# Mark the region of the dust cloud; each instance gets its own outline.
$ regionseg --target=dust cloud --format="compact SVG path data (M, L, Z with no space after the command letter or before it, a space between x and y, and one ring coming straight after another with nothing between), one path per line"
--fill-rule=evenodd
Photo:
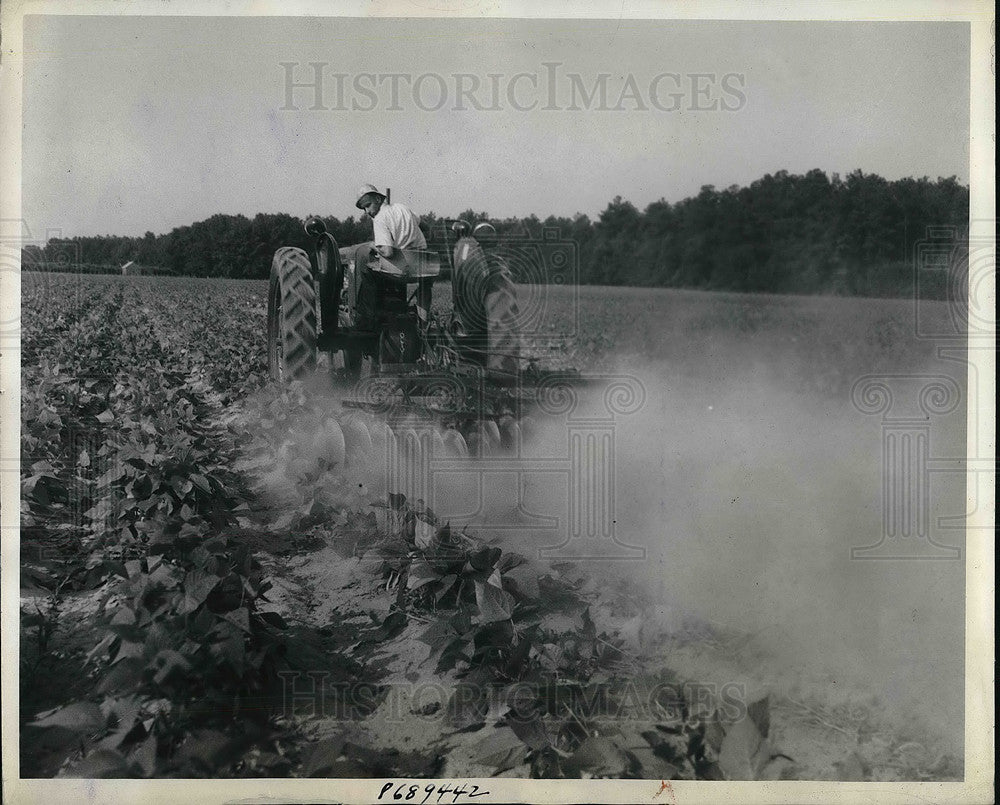
M733 356L739 346L717 344L689 364L620 361L616 373L640 381L646 396L640 411L616 419L614 431L615 497L613 515L617 541L646 550L641 561L617 556L580 564L609 583L624 580L653 603L646 619L665 628L693 617L722 632L743 634L740 651L766 689L836 705L848 704L892 725L896 731L961 756L964 724L964 564L959 560L852 560L851 549L877 544L882 533L882 449L880 420L853 408L849 395L803 392L798 382L790 388L758 360L704 360L707 353ZM484 462L463 473L434 477L434 504L437 512L510 549L572 559L581 552L568 533L567 424L563 416L542 417L524 450L522 472L490 470ZM930 509L932 518L964 513L964 481L958 473L932 478ZM934 451L965 453L964 414L961 409L933 426ZM602 388L582 392L577 416L602 409ZM946 542L963 545L962 532L948 532ZM795 377L798 368L783 365L781 377ZM625 552L609 543L610 554Z
M882 533L880 424L843 402L806 397L745 375L695 383L650 370L643 373L649 388L648 405L634 421L623 423L619 439L619 523L649 551L638 572L665 609L681 608L712 622L753 636L753 646L771 657L776 687L822 684L830 701L868 691L898 720L917 713L936 726L961 750L963 729L964 571L961 561L851 559L851 548L876 544ZM941 515L964 512L964 489L959 477L935 479L933 511Z
M719 634L738 635L736 664L770 691L837 706L846 704L892 726L895 733L962 756L964 722L964 562L960 560L852 560L851 549L877 544L883 532L882 481L882 421L852 406L850 390L854 380L868 373L946 374L964 389L964 364L934 359L932 345L898 344L898 324L888 332L897 342L879 343L887 329L874 306L859 333L832 317L814 343L826 350L814 361L790 333L776 327L763 339L680 327L651 361L634 348L592 364L607 376L581 391L572 415L581 420L604 412L604 385L619 376L642 386L643 401L636 412L614 418L614 505L611 514L617 541L643 550L641 559L623 557L624 549L604 537L610 555L597 561L579 558L588 552L569 530L570 473L567 415L532 414L520 451L477 459L435 459L429 478L390 481L390 490L425 499L440 517L504 548L550 560L573 559L606 584L632 586L649 604L644 616L650 629L669 633L678 623L702 622ZM963 531L937 532L937 518L965 514L964 477L954 471L930 477L929 519L939 541L964 548ZM965 455L965 405L930 422L933 455ZM348 444L347 476L357 479L359 471L373 498L385 493L379 448L367 455L352 454ZM368 421L373 443L393 443L384 426ZM699 673L719 673L717 660L707 657ZM405 428L395 428L399 450Z

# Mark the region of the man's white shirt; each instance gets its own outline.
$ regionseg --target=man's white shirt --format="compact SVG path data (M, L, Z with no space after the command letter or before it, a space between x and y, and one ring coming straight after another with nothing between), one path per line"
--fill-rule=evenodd
M401 204L392 204L384 203L373 220L374 242L375 246L389 246L399 249L426 249L426 240L419 227L419 219L408 208Z

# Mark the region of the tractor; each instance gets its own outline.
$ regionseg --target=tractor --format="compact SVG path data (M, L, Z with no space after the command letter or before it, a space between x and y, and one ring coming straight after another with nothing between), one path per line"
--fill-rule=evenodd
M316 370L318 352L328 352L331 373L337 382L346 382L350 388L343 405L382 414L391 427L405 418L414 418L460 432L464 438L510 447L521 440L519 422L544 394L563 394L566 386L584 382L576 370L547 371L521 355L517 330L517 288L493 242L474 238L467 223L457 222L453 230L479 253L480 276L463 284L453 273L453 310L443 315L431 311L432 283L441 276L441 259L435 251L396 250L391 258L382 257L370 243L341 248L320 218L310 218L304 225L311 242L311 256L296 246L278 248L272 262L268 300L268 360L271 377L278 382L304 378ZM469 312L478 306L481 317Z

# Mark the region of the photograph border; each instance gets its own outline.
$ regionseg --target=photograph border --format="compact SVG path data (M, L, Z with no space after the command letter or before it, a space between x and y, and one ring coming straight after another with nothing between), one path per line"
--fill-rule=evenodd
M0 239L26 239L39 234L25 231L21 215L21 126L24 16L31 14L190 16L298 16L471 18L514 17L533 19L628 19L747 20L968 21L971 26L970 170L971 218L979 228L969 236L993 238L993 276L970 277L970 283L983 296L978 307L995 311L995 33L992 2L902 2L865 5L831 2L616 2L475 2L471 0L350 0L333 8L317 0L282 3L275 0L232 0L220 3L86 0L23 2L9 0L2 5L2 61L0 95ZM994 472L970 472L968 494L980 502L966 530L966 672L965 781L960 783L738 782L595 780L588 781L489 779L467 780L491 791L481 802L622 802L711 803L723 801L821 803L844 802L984 802L993 800L994 752L994 549ZM5 336L0 367L0 513L2 596L3 801L12 803L85 801L92 802L373 802L385 781L380 779L119 780L19 779L18 741L18 581L19 489L20 353ZM969 399L970 422L968 456L995 455L995 349L973 342L975 331L969 335L970 372L978 372L978 398ZM20 308L19 272L0 266L0 322L17 322Z

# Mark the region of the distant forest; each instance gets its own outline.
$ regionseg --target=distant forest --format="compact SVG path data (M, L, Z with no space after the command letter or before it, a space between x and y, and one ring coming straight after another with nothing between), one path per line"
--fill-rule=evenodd
M969 189L954 178L889 180L856 170L845 178L816 169L800 176L781 171L742 187L704 186L697 195L672 204L660 199L641 210L617 196L594 221L587 216L495 219L470 209L449 218L415 208L431 249L439 250L447 266L452 221L460 217L473 223L490 219L504 238L542 237L543 229L557 227L561 236L577 243L581 284L652 286L754 292L888 296L909 295L913 286L912 257L931 227L965 228L969 211ZM142 237L92 236L50 240L45 247L29 246L22 251L24 269L116 272L128 262L133 273L161 273L207 277L266 279L274 251L282 245L309 247L302 220L284 213L253 216L219 214L159 236L149 231ZM362 217L321 216L341 246L371 239L371 223Z

